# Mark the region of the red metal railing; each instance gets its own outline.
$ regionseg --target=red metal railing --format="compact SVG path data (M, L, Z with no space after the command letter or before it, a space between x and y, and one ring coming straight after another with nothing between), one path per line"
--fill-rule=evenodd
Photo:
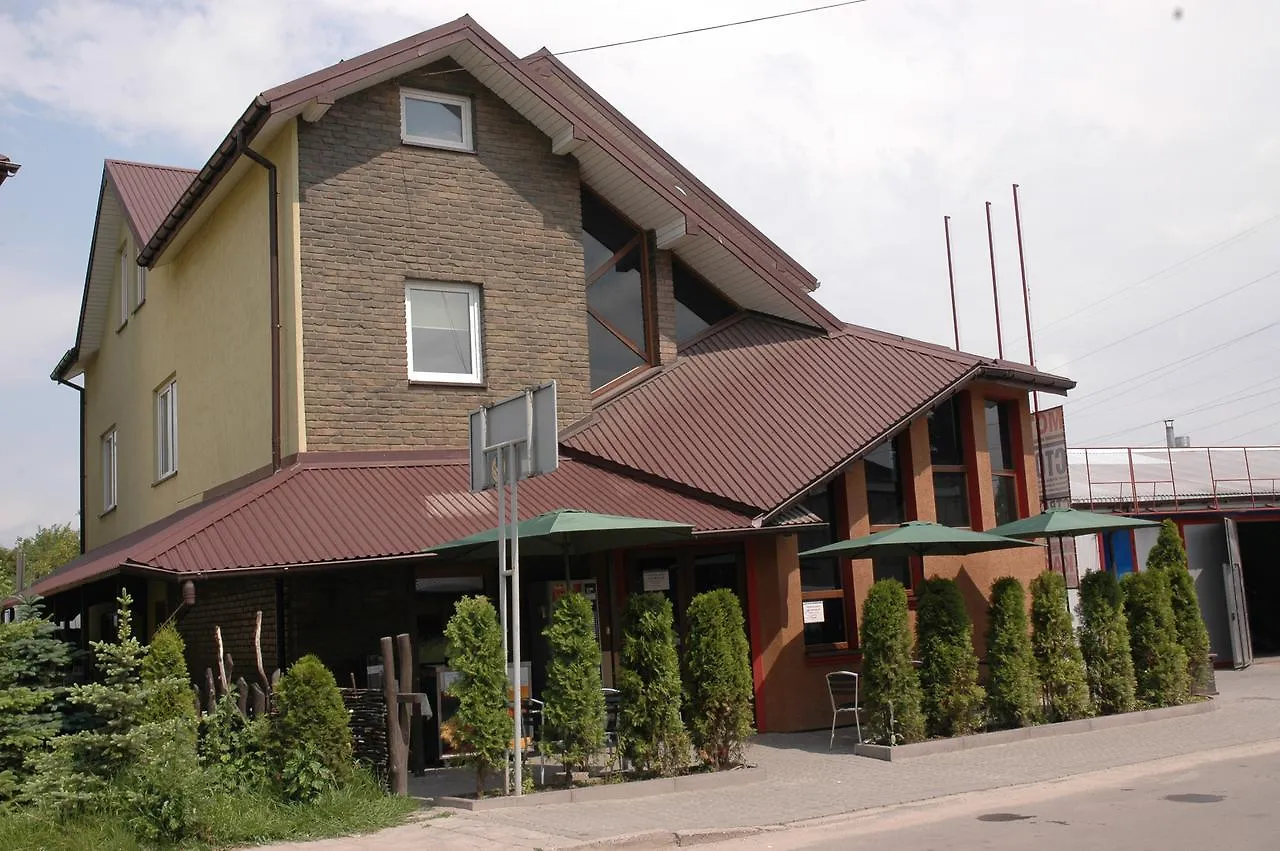
M1246 501L1251 508L1273 501L1280 493L1280 447L1089 447L1068 449L1068 458L1073 503L1087 503L1091 507L1124 505L1136 513L1152 502L1177 508L1189 503L1219 508L1223 499Z

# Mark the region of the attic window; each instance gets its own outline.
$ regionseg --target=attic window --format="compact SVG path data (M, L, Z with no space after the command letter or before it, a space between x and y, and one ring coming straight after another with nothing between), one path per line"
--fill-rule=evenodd
M405 144L465 151L474 151L474 143L472 135L472 106L470 98L454 95L410 89L401 89L401 137Z
M709 284L680 261L673 261L672 271L676 309L676 335L678 342L683 343L712 325L734 314L738 309Z
M590 192L582 191L583 242L587 292L589 358L592 390L597 390L630 373L651 363L651 309L647 252L643 232Z

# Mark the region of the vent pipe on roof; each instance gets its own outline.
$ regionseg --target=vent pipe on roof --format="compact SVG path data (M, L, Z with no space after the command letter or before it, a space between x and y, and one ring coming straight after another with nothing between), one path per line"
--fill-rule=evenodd
M1164 422L1166 438L1166 445L1168 448L1172 448L1176 446L1176 439L1173 419L1166 419Z
M1186 435L1180 435L1174 437L1174 446L1177 448L1189 448L1191 445L1190 437Z

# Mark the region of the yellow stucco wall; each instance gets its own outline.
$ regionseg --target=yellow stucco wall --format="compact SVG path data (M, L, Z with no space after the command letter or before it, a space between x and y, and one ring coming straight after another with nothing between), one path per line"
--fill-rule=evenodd
M202 499L206 491L271 464L269 258L266 170L256 167L247 170L172 260L148 272L146 300L118 331L121 289L117 267L101 349L85 364L86 424L86 546L97 547ZM298 364L296 307L297 181L296 132L291 124L263 150L279 167L281 195L282 376L282 451L286 455L302 447ZM157 483L155 390L171 376L177 378L178 447L177 474ZM103 515L101 437L114 425L118 435L118 508Z

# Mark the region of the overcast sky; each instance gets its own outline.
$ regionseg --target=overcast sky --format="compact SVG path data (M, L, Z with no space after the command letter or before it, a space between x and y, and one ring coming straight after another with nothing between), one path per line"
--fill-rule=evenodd
M1079 380L1066 413L1073 445L1161 443L1161 418L1173 416L1195 443L1280 443L1280 117L1275 86L1280 77L1280 4L1270 0L1191 0L1180 5L1160 0L868 0L857 5L685 37L569 56L566 63L821 280L818 298L845 320L949 344L952 337L941 217L952 216L962 347L985 354L996 351L983 202L992 200L1006 357L1027 359L1010 186L1020 183L1038 365ZM46 377L74 337L104 157L200 167L256 92L468 12L519 55L544 46L557 51L801 8L807 0L607 4L594 0L427 2L420 0L0 0L0 150L24 167L0 189L0 542L52 522L74 522L78 501L77 396Z

